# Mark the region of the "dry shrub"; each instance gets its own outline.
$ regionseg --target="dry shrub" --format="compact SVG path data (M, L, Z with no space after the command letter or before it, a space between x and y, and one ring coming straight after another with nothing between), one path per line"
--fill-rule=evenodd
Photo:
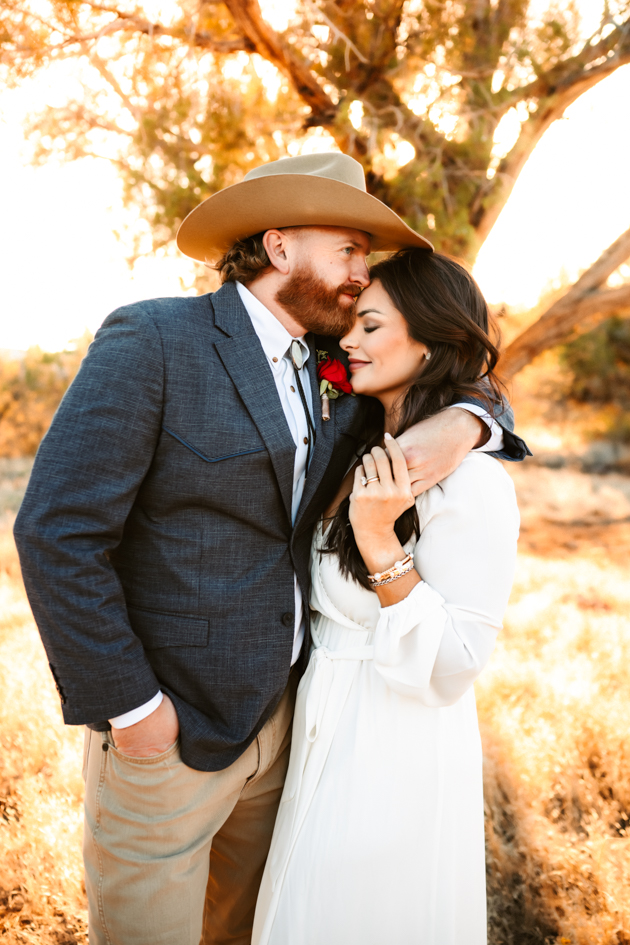
M476 689L484 738L491 942L512 945L549 942L576 945L630 945L630 733L628 728L630 640L630 585L625 571L578 558L567 561L521 556L506 625L491 663Z
M80 858L81 830L81 760L82 730L63 726L57 695L19 576L19 567L7 515L0 533L0 784L0 935L5 943L37 943L41 945L68 945L87 942L85 905Z
M87 333L74 343L72 350L53 353L44 352L37 347L32 347L19 359L8 356L0 357L0 457L34 456L42 438L48 429L54 414L68 386L76 374L91 340L91 335Z

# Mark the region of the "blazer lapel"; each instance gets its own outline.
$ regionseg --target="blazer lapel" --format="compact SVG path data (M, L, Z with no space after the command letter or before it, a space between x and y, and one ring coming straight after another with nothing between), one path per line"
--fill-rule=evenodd
M212 298L212 304L215 314L215 325L228 336L215 342L216 349L226 370L234 383L268 450L280 488L287 515L291 522L295 445L282 408L273 376L260 342L234 284L226 283Z

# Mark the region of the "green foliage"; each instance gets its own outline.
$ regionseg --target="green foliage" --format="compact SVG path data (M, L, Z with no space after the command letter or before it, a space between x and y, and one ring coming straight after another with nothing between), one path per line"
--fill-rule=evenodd
M562 348L561 359L572 374L570 389L570 396L579 401L600 404L615 403L625 409L630 409L630 320L614 317L607 320L593 330L580 336Z
M605 433L610 439L630 443L630 319L614 317L607 320L593 330L580 336L561 349L561 361L569 369L571 376L568 389L569 396L577 401L607 407L605 422L606 428Z

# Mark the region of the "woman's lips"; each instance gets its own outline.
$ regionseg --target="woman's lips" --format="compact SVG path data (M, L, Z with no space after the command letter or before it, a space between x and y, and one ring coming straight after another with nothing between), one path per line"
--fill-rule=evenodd
M349 365L349 370L352 372L356 371L365 366L369 365L371 362L367 361L363 361L355 359L349 359L348 363Z

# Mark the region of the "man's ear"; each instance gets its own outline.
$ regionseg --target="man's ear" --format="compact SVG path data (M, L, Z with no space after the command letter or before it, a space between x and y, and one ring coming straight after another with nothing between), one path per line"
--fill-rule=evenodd
M283 275L287 275L290 270L290 266L286 251L289 238L288 235L277 229L270 229L265 232L263 236L263 245L272 266Z

